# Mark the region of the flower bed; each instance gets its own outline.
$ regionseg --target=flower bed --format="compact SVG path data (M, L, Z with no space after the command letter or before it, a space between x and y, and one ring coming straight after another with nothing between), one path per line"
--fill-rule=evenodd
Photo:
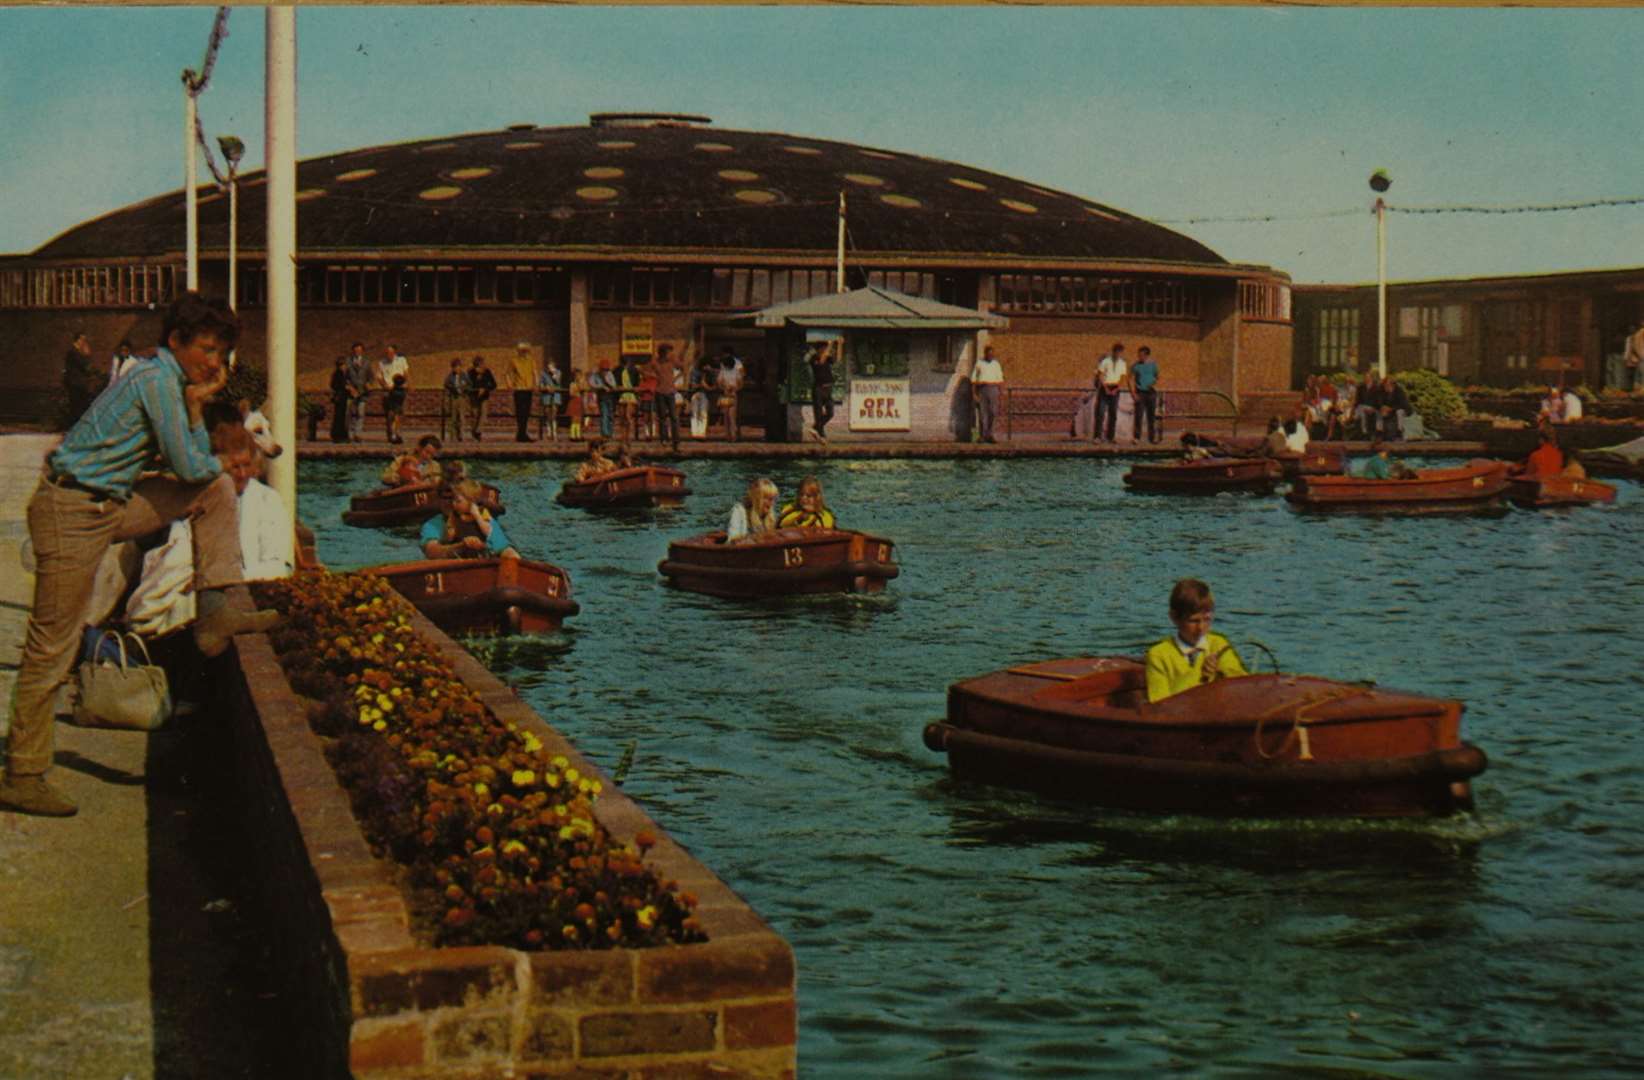
M592 803L603 791L602 781L583 775L562 755L548 756L538 736L497 718L411 629L412 607L381 579L367 574L300 576L257 586L260 602L287 612L287 625L270 636L293 688L312 699L310 721L316 733L336 738L326 752L374 849L404 866L426 934L434 944L498 944L530 949L634 947L705 939L691 912L696 900L660 882L641 862L655 837L642 833L631 847L616 845L593 821Z
M300 1027L308 1074L395 1077L718 1075L792 1077L796 1036L793 952L744 902L667 836L488 671L375 578L319 576L258 592L288 612L287 629L235 639L240 674L218 706L233 732L229 745L259 849L260 891Z

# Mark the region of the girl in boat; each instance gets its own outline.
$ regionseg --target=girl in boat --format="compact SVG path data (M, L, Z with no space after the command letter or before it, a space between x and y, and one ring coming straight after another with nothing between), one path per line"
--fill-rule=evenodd
M832 529L836 527L835 515L825 504L821 484L815 476L806 476L801 482L796 500L783 506L778 516L777 528L815 528Z
M420 540L424 555L431 559L492 557L519 558L519 553L511 545L502 528L478 501L483 491L477 483L466 481L447 488L443 501L443 513L426 521L421 529Z
M1148 700L1154 702L1216 679L1242 676L1249 673L1226 638L1210 631L1215 605L1209 585L1197 579L1187 578L1177 581L1170 594L1169 609L1177 633L1158 642L1147 651L1145 668Z
M439 482L441 478L441 468L436 456L442 448L442 441L436 435L428 434L420 438L414 451L398 455L382 473L381 480L386 487L407 486Z
M605 443L596 437L589 443L587 459L577 467L574 480L579 483L588 482L614 470L617 466L605 454Z
M777 524L775 511L779 490L769 478L759 477L750 482L744 498L733 507L726 532L726 543L744 543L758 540L775 531Z

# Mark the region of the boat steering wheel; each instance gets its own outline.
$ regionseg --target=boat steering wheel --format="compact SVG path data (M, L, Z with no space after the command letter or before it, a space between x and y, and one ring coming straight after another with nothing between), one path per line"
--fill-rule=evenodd
M1241 645L1248 645L1260 650L1264 654L1271 665L1273 674L1280 674L1280 667L1275 653L1264 643L1257 639L1248 638L1240 642ZM1252 668L1250 674L1259 674Z

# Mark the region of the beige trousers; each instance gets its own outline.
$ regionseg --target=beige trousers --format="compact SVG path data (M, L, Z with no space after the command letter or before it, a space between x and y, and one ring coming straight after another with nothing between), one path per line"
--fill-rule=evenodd
M35 593L17 679L6 769L10 776L41 775L51 766L53 751L53 706L56 689L67 679L78 655L84 615L102 556L113 543L145 535L187 516L194 522L196 589L221 588L243 580L236 497L231 476L224 474L205 484L188 484L165 476L141 481L124 504L80 489L56 486L42 478L28 506L27 518L36 560Z

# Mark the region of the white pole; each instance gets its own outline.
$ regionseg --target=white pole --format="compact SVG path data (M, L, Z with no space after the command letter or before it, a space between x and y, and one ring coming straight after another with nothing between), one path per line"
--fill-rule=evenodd
M296 94L296 28L294 7L270 5L265 12L265 153L267 217L266 234L266 354L270 405L276 441L292 450L271 462L270 479L295 519L296 503L296 217L295 188Z
M1375 205L1377 225L1377 270L1378 292L1378 378L1385 378L1387 371L1386 343L1387 331L1386 258L1385 201L1378 195Z
M197 102L189 84L189 73L185 72L183 83L185 98L184 137L185 169L186 239L186 288L191 291L199 289L198 275L197 171L197 155L195 150Z
M237 311L237 172L235 163L230 163L229 190L230 200L229 247L228 285L228 302L231 309Z
M841 189L839 199L836 257L836 292L841 293L848 292L845 277L846 210L846 193Z

